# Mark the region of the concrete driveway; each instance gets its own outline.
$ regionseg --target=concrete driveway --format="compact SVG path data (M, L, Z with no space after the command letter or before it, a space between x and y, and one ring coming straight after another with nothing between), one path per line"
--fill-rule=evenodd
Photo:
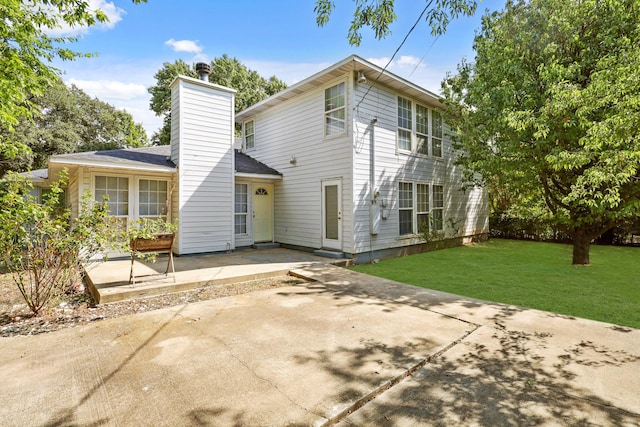
M119 318L38 336L0 339L0 425L22 426L181 425L251 426L312 425L570 425L640 425L640 330L473 300L404 285L326 265L312 265L295 272L317 280L305 285L274 289Z

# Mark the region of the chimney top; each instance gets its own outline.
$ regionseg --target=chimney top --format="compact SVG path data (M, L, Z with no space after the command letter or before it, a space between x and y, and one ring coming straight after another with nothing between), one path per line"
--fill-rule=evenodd
M200 80L207 81L210 73L210 68L209 64L201 62L197 63L196 62L195 69L198 74L198 77Z

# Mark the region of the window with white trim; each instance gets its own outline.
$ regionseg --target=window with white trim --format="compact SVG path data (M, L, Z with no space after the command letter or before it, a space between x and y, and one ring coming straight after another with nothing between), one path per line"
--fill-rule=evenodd
M245 137L244 142L245 148L246 150L253 149L255 145L254 122L253 120L252 120L245 123Z
M168 184L166 180L143 179L139 179L138 186L138 216L141 218L162 218L167 219L168 209Z
M425 107L416 103L416 136L417 142L416 151L418 154L429 155L429 110Z
M403 236L432 231L443 231L444 207L444 189L442 185L431 185L423 183L409 182L400 182L398 189L399 231L399 235Z
M441 112L436 110L432 110L431 115L432 119L431 134L431 155L435 157L442 157L442 140L443 136L442 125L442 117Z
M443 222L444 214L443 216L444 200L444 191L442 185L432 185L433 198L432 196L433 205L431 213L432 217L432 230L437 231L443 230Z
M417 227L418 233L429 232L429 184L420 184L419 182L416 186L417 202L416 207L417 223Z
M404 235L413 234L414 230L413 225L413 184L406 182L399 182L399 235Z
M329 88L325 89L325 104L324 108L325 124L325 136L339 135L346 131L345 83L343 82Z
M95 176L95 198L99 201L108 200L107 204L111 215L120 218L128 218L129 212L129 178L125 177L105 176Z
M413 127L412 122L412 102L409 100L398 96L398 113L397 124L398 128L397 133L397 146L399 150L406 151L412 151L412 146L411 139Z
M235 234L246 234L247 232L248 199L247 190L247 184L235 184Z

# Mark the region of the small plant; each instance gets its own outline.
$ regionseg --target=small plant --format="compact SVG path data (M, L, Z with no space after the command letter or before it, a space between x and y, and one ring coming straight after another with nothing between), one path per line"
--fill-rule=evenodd
M125 232L125 236L122 240L126 246L125 250L138 257L147 262L155 262L156 256L156 252L135 252L133 242L138 239L153 240L163 235L175 233L177 229L177 224L166 221L163 217L159 218L142 218L129 226Z

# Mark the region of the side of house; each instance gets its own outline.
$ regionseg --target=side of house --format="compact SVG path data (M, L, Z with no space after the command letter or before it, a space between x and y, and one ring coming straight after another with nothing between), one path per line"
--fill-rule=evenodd
M486 234L488 230L487 200L482 188L463 190L462 172L454 165L455 154L439 112L442 107L435 95L356 56L352 56L266 100L237 114L237 120L243 124L245 152L282 172L284 177L275 187L275 240L285 245L315 249L322 248L342 252L362 263L373 257L398 255L408 248L425 242L420 232L429 231L434 238L470 237Z

